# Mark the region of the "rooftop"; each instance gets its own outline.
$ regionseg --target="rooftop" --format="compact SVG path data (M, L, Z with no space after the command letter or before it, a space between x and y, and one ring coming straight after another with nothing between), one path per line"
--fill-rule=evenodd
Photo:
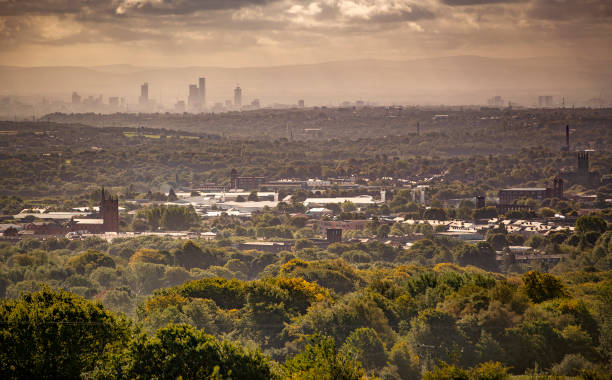
M74 219L74 221L78 224L103 224L105 220L101 219Z
M531 188L507 188L501 190L503 191L544 191L547 189L545 188L538 187L535 187Z
M307 198L303 203L306 207L310 204L319 204L321 205L326 204L343 203L347 201L356 204L373 204L377 202L372 196L366 195L361 195L354 197L346 197L324 198Z
M13 216L16 219L22 219L28 216L32 216L39 219L46 219L67 220L77 216L83 216L86 214L82 212L50 212L46 213L34 212L24 212L25 210Z

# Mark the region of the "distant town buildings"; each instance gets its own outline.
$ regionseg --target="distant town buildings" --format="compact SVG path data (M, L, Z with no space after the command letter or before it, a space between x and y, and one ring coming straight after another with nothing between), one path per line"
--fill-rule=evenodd
M149 82L141 83L140 89L137 105L131 110L137 112L157 112L165 110L170 110L179 113L189 112L196 113L207 111L218 113L236 110L256 110L263 107L259 98L254 99L249 103L243 106L242 90L239 85L234 88L233 100L227 100L223 103L216 102L207 108L206 77L199 77L197 84L189 84L186 100L177 99L176 103L166 109L161 102L161 93L159 103L149 97ZM104 104L102 95L84 97L75 91L72 92L70 106L63 110L74 113L109 113L130 111L126 98L117 96L109 96L107 104ZM11 98L5 98L5 102L0 104L0 113L3 105L7 109L11 104ZM43 98L42 105L46 108L50 108L49 102ZM305 103L301 99L298 103L302 109ZM290 105L281 105L281 108L290 108ZM26 113L32 114L31 110Z
M547 95L545 96L539 96L538 101L539 107L543 108L552 107L553 107L553 96Z
M185 102L181 100L179 100L175 105L174 109L176 113L181 113L185 112L186 108L185 106Z
M126 106L124 97L112 96L108 98L108 104L104 104L103 97L102 95L94 96L90 95L85 98L75 91L73 91L71 97L71 105L70 110L75 113L86 112L102 112L100 111L114 112L121 111ZM42 106L47 107L53 106L45 99L43 99Z
M589 160L589 154L594 151L586 150L577 153L577 170L573 172L565 173L565 177L572 182L580 184L584 186L599 186L601 182L601 178L600 173L590 171Z
M72 105L80 105L81 101L81 97L77 92L73 92L72 95Z
M234 90L234 106L238 108L240 108L242 105L242 90L239 85Z
M230 175L231 187L232 189L236 189L249 190L256 189L262 184L266 183L266 178L264 177L247 176L243 177L239 176L237 170L233 168Z
M75 212L39 212L45 210L34 210L35 212L22 212L14 216L17 220L33 217L44 220L43 222L28 223L24 229L31 231L36 235L65 235L68 233L90 233L97 234L110 232L119 233L119 215L118 198L110 195L102 188L101 190L100 201L97 214L86 216L87 212L86 210Z
M498 194L499 198L499 203L502 205L510 205L521 199L528 199L530 198L539 201L549 198L554 198L563 199L563 192L564 180L557 176L553 181L553 188L508 188L500 190Z
M141 85L140 90L141 88L141 94L139 98L139 104L142 106L146 106L149 104L148 89L148 84L146 81L145 83Z
M221 102L219 98L211 98L206 87L207 78L203 76L197 78L197 84L186 85L190 91L172 101L165 95L166 105L162 101L162 93L176 91L176 88L160 89L158 96L149 96L149 82L141 83L140 92L124 98L119 93L103 97L98 94L89 94L82 90L72 91L61 98L4 96L0 100L0 118L31 121L33 117L47 120L61 114L81 114L94 113L99 114L158 113L222 113L238 110L249 111L261 109L292 109L299 108L303 113L311 110L317 115L322 113L329 114L326 108L335 109L333 103L323 106L312 105L306 110L304 98L293 102L277 103L265 98L244 100L241 86L234 87L233 99ZM425 106L413 107L420 112L434 108L441 113L430 116L432 121L439 124L473 118L470 113L477 110L487 113L498 112L502 107L506 110L520 111L525 109L521 105L497 95L488 99L489 110L483 106L447 106L436 108ZM411 121L413 113L403 111L414 106L400 105L386 106L384 115L380 115L382 108L369 101L356 100L345 102L332 113L352 111L361 114L370 114L374 117L384 117L394 124L404 120L416 127L417 135L432 124L424 119ZM320 138L314 130L320 128L324 137L333 135L328 127L337 116L328 115L320 121L300 128L299 123L292 125L292 131L287 133L287 138L293 133L295 139ZM550 107L562 107L567 99L550 95L532 98L532 109L540 108L538 117L550 118ZM571 99L572 111L579 108L588 113L588 107L608 107L611 101L604 95L600 95L601 102L587 102L586 98L580 99ZM498 115L488 114L475 121L479 124L492 123L499 118L508 120L504 128L531 122L520 115L520 120L509 121L508 115ZM228 88L220 89L220 93L227 93ZM595 150L601 148L594 143ZM126 117L122 115L115 118L120 119ZM580 148L572 144L573 149ZM562 149L567 150L567 143Z
M371 195L357 195L359 196L347 197L321 198L308 198L303 202L304 206L311 208L312 207L323 207L329 204L341 204L345 202L349 202L359 207L365 207L373 205L382 202L375 200Z
M102 95L97 96L99 97L89 96L83 100L82 104L86 107L93 108L99 108L103 103L103 99Z
M202 107L205 107L206 105L206 80L204 77L200 77L199 80L199 85L198 90L199 88L200 102Z
M488 99L487 104L488 102L488 106L495 107L503 107L504 105L504 101L502 97L500 96L495 96L493 97Z
M190 110L198 112L202 111L206 104L206 80L203 76L198 79L198 84L189 84L189 93L188 97L187 104Z
M188 105L191 109L198 108L199 108L201 104L200 102L200 98L198 86L195 84L190 84L189 86Z
M85 231L90 233L119 232L119 218L118 197L114 197L104 191L102 187L99 210L99 216L103 217L100 219L73 219L72 223L69 227L71 231Z

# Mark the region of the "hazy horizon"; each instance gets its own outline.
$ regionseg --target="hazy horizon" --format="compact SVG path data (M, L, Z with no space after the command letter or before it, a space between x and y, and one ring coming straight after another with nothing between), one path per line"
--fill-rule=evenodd
M383 104L485 104L490 97L501 96L505 101L530 106L542 95L557 97L555 103L586 104L592 99L603 99L606 106L612 99L612 49L612 4L603 0L564 1L560 0L323 0L232 0L228 1L162 0L69 0L20 1L0 0L0 95L39 97L67 101L73 91L86 96L122 97L131 105L138 102L140 84L150 82L151 99L170 108L178 101L187 101L188 86L202 76L207 78L207 103L224 103L232 99L234 86L240 84L246 104L257 99L264 104L294 104L301 98L308 105L338 104L344 101L360 100Z
M477 58L507 61L532 60L573 60L581 60L605 62L612 62L612 57L608 58L575 57L571 56L529 56L520 58L516 57L498 57L470 54L460 54L456 55L445 55L415 58L395 59L370 58L356 59L347 59L325 60L290 64L264 65L211 65L153 65L117 62L99 65L9 65L0 65L0 67L25 68L54 68L63 67L86 68L97 69L123 66L127 67L143 69L199 69L206 68L239 69L262 68L291 67L350 62L392 62L396 63L422 61L441 59L466 58Z
M121 64L80 67L70 66L42 67L0 67L0 94L42 97L68 101L73 90L83 96L94 95L125 97L131 105L137 102L141 83L149 83L150 98L171 108L177 100L187 100L188 85L196 82L198 77L207 77L207 105L231 100L234 87L239 84L243 89L245 104L259 98L263 105L280 104L296 104L299 99L304 99L307 106L339 104L344 101L360 100L381 104L420 104L425 105L446 104L453 105L486 104L487 99L494 96L502 96L506 105L508 101L527 106L533 105L541 94L556 97L555 105L565 99L568 106L574 104L581 105L593 98L609 99L612 86L610 62L585 58L557 58L499 59L487 57L464 55L460 56L396 61L392 60L347 60L312 64L240 67L242 68L193 66L187 67L151 67Z

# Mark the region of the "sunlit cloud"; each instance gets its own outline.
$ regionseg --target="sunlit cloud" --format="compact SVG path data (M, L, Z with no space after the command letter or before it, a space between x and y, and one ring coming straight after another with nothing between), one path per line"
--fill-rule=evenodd
M106 63L131 63L134 54L125 55L126 50L155 60L161 65L188 64L198 55L204 63L224 65L231 50L233 57L242 57L242 61L258 65L271 61L282 63L299 63L306 61L363 58L394 59L461 54L489 55L498 57L552 55L577 55L610 57L612 53L609 48L612 38L612 5L606 0L369 0L106 0L38 0L0 1L0 59L2 64L41 65L62 60L67 64L93 64L91 56L81 53L86 45L104 46ZM25 51L35 51L39 61L31 63ZM258 55L257 48L266 49ZM57 57L60 47L63 54Z

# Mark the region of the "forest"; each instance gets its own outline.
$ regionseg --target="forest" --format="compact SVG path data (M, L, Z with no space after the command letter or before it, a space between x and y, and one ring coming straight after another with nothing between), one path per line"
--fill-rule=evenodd
M166 191L170 188L197 186L203 183L229 184L229 172L236 167L242 175L265 176L270 179L289 178L323 178L357 176L363 184L388 185L391 178L418 181L438 175L442 177L440 200L487 193L494 196L499 188L513 186L548 186L557 174L575 172L577 165L576 153L562 151L564 127L561 123L545 124L516 131L501 128L496 135L493 130L449 127L436 132L350 139L327 139L310 143L282 138L271 140L259 138L230 139L208 134L198 134L160 129L128 128L94 128L89 126L48 123L23 123L1 122L0 127L3 137L0 141L0 195L28 198L54 198L73 199L104 185L121 193ZM609 149L612 130L596 124L585 124L584 132L576 136L575 147L598 149L590 154L590 170L601 175L610 175L612 158ZM578 193L588 191L609 194L612 190L604 183L591 186L569 182L565 188ZM551 145L547 138L552 134L559 145Z
M39 121L63 124L76 124L112 128L142 127L146 129L167 129L198 134L212 134L234 139L262 139L271 141L283 138L305 141L315 137L322 139L352 140L356 138L379 138L383 136L404 136L419 135L433 137L442 142L451 136L459 146L452 147L442 144L433 148L456 154L475 152L482 154L498 152L507 153L519 150L517 146L550 143L561 146L565 143L564 127L569 124L574 131L572 137L581 149L590 144L592 149L601 149L610 138L609 132L603 131L612 116L610 109L568 108L545 109L458 107L433 106L429 107L385 107L377 106L355 107L328 107L323 106L303 109L265 109L237 112L192 114L188 113L118 113L112 114L78 113L72 114L54 113L43 116Z
M567 251L571 257L551 268L495 260L494 244L499 244L499 234L508 241L518 239L499 230L477 246L435 236L422 227L425 237L408 249L395 248L379 243L335 243L322 250L306 239L298 240L292 250L275 253L237 250L226 242L180 240L151 236L115 239L111 242L94 237L73 241L67 239L23 240L15 245L4 243L0 246L0 372L3 378L153 378L182 378L417 379L503 379L521 375L540 379L579 376L585 379L609 379L612 342L612 230L601 216L579 217L573 234L529 241L541 248Z

